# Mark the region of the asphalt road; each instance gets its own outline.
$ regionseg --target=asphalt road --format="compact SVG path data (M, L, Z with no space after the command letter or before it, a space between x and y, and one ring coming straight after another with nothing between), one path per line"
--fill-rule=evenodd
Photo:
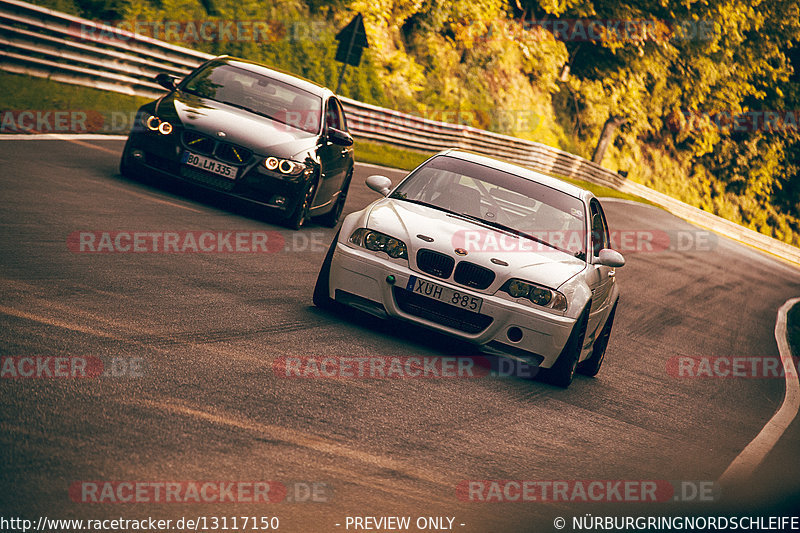
M346 531L346 516L454 517L453 530L468 532L554 531L553 519L587 513L625 515L786 512L800 503L800 423L794 422L750 482L734 491L714 492L714 502L613 503L564 501L487 503L461 500L455 488L465 480L663 480L713 483L774 413L783 399L783 379L679 378L667 371L674 357L776 357L774 334L776 311L784 301L800 293L800 270L725 239L713 237L657 208L623 202L604 203L612 230L665 231L676 250L624 250L628 264L617 271L622 295L604 367L596 378L579 377L567 391L518 377L462 379L286 379L274 371L273 362L284 356L471 355L470 349L424 331L363 316L319 311L310 304L313 283L334 230L311 224L296 234L260 217L255 210L169 185L127 181L116 172L122 141L0 141L0 226L0 356L88 357L116 363L116 374L94 379L0 379L0 516L63 518L278 516L281 531ZM272 480L289 489L281 503L79 503L70 498L69 487L78 481L165 482L196 480L237 481ZM80 253L70 250L67 238L76 231L272 231L285 245L273 253ZM377 169L358 165L346 209L350 213L377 198L363 180Z

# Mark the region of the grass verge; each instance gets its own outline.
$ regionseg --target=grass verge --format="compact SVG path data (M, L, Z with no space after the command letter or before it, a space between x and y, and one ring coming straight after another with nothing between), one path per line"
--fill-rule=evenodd
M59 82L47 79L9 73L0 71L0 92L3 96L1 133L94 133L127 134L137 109L150 99ZM68 112L57 117L54 112ZM34 114L23 116L24 111Z

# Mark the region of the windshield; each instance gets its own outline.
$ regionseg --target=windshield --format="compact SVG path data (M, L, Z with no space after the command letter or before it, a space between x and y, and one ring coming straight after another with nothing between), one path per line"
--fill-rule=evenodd
M180 88L185 92L231 105L266 117L291 127L311 133L318 133L321 125L322 98L307 91L275 79L244 69L225 64L212 64L191 76Z
M530 238L585 260L586 233L584 204L580 199L522 177L479 164L447 156L436 156L399 185L390 197L422 204L449 212L486 225Z

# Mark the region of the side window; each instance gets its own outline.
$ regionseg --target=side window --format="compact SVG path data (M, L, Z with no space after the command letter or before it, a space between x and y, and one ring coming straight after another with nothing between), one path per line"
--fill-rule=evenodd
M608 230L603 211L599 204L596 200L592 200L590 205L591 213L592 248L594 256L598 256L601 249L609 247L609 239Z
M339 130L347 132L347 129L344 114L340 103L332 97L328 102L326 113L326 122L327 126Z

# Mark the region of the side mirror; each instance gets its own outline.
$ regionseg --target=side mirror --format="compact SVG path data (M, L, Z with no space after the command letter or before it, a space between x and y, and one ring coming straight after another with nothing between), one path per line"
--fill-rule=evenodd
M154 77L154 81L166 89L171 90L175 89L176 85L176 78L168 74L164 73L159 73Z
M598 263L602 265L615 268L617 267L621 267L625 265L625 260L621 253L611 249L606 248L599 251L598 258Z
M373 175L366 178L366 185L371 189L383 195L384 196L388 196L392 186L392 183L390 179L384 176L378 175Z
M347 147L353 145L354 141L351 135L344 131L333 128L328 128L328 136L331 142L338 145Z

